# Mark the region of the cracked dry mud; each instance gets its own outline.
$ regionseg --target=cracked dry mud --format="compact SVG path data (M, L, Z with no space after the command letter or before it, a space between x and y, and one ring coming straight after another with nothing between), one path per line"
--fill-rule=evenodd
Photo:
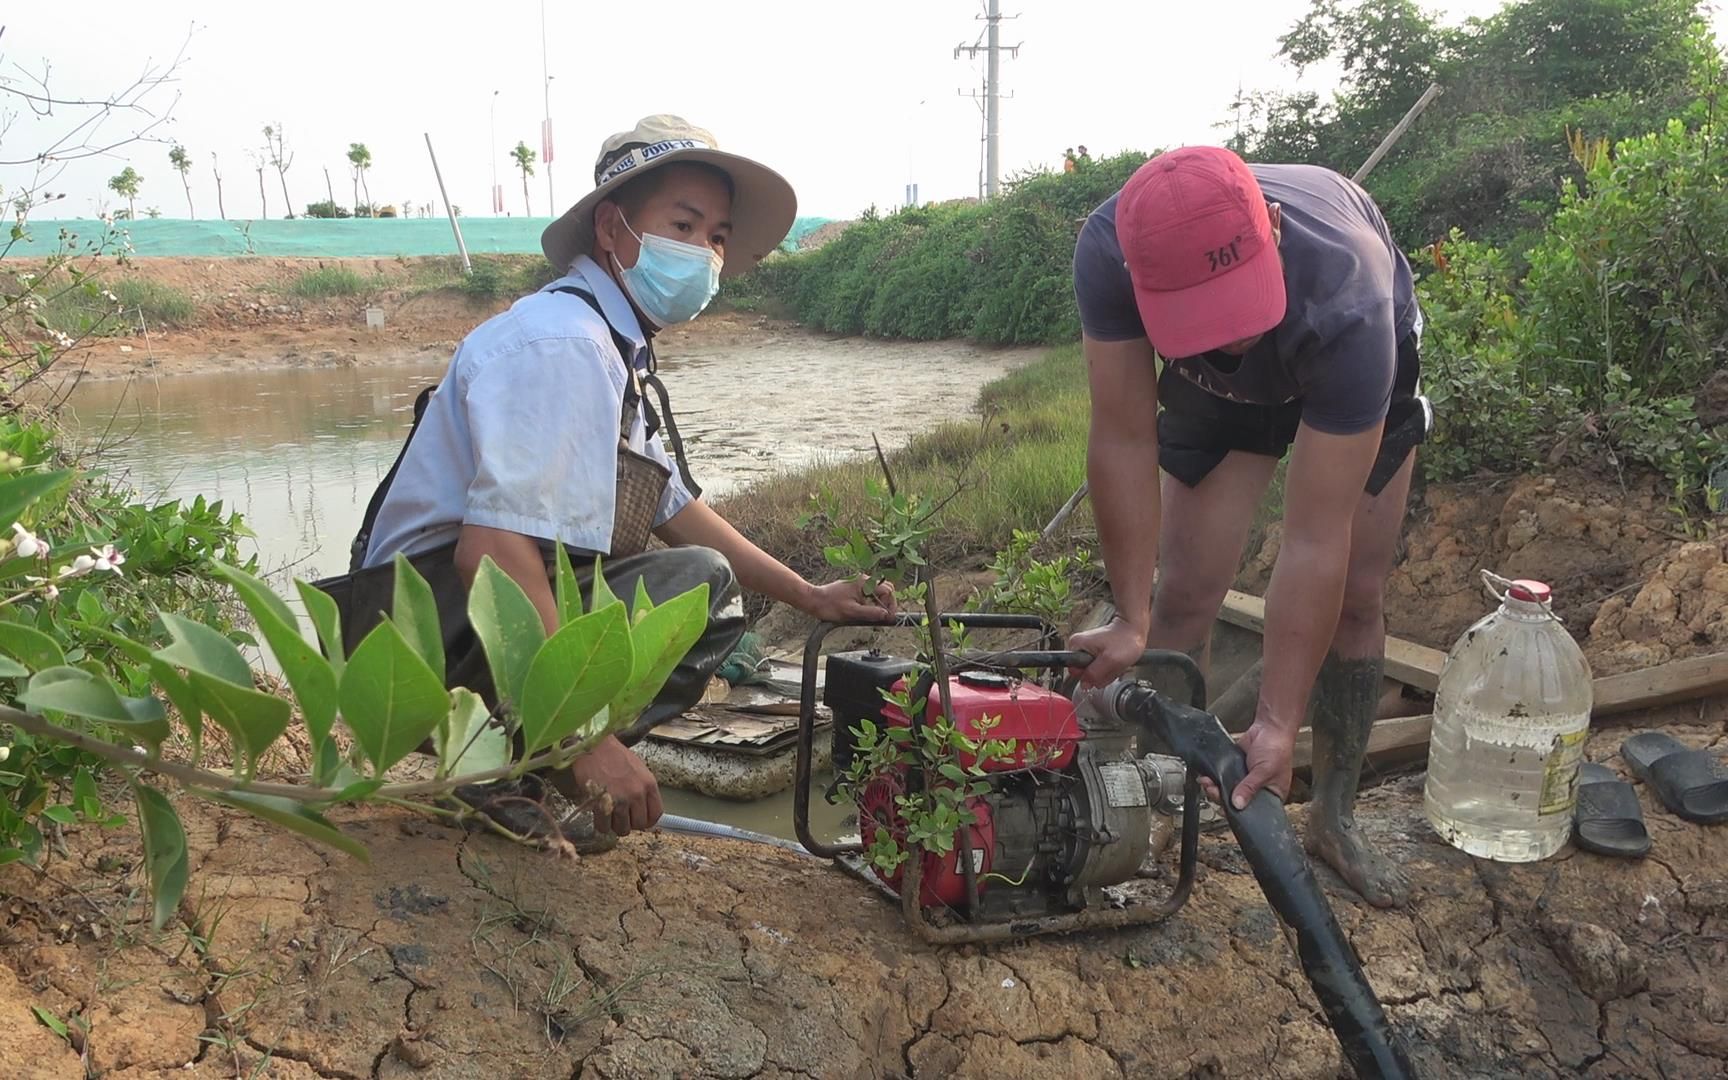
M1335 1077L1345 1070L1281 929L1226 835L1206 837L1201 881L1188 908L1163 926L974 949L933 950L916 943L877 895L829 866L763 845L668 834L643 835L577 865L380 810L351 814L344 824L372 850L370 865L315 849L245 818L185 805L195 865L180 924L156 936L146 930L132 835L80 833L50 883L14 865L0 871L0 1076L377 1078L880 1077ZM1365 793L1358 820L1410 869L1417 895L1408 911L1371 912L1325 877L1337 913L1425 1076L1719 1077L1728 1064L1728 830L1688 826L1646 802L1655 856L1629 864L1573 852L1531 867L1480 863L1438 843L1421 819L1419 777ZM1671 729L1692 745L1728 744L1720 722ZM75 1021L72 1045L35 1020L32 1006ZM1599 732L1590 756L1608 759L1624 731Z

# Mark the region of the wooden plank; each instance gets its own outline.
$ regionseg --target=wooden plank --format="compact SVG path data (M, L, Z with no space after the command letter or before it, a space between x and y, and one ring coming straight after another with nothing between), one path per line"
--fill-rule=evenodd
M1432 719L1430 713L1417 716L1394 718L1377 722L1370 735L1368 753L1370 757L1426 745L1430 738ZM1293 767L1298 770L1309 768L1312 762L1312 730L1305 727L1298 732L1293 750Z
M1445 652L1401 639L1387 636L1385 676L1431 693L1437 686L1439 674L1446 658ZM1219 617L1227 623L1263 634L1265 630L1265 602L1263 598L1231 589L1226 595Z
M1594 698L1593 714L1599 716L1649 708L1728 692L1728 653L1719 653L1675 661L1647 669L1596 679L1593 684Z
M1728 692L1728 652L1676 661L1648 669L1595 680L1593 686L1595 702L1592 717L1605 717ZM1432 715L1386 719L1377 722L1371 733L1368 748L1369 757L1426 745L1431 735ZM1310 767L1312 735L1310 728L1302 728L1297 735L1293 757L1295 769Z

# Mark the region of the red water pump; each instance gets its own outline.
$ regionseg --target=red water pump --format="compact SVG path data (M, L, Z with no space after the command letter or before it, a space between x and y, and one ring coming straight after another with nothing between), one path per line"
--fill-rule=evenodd
M1013 753L982 760L987 790L963 800L974 820L947 854L925 853L921 869L920 903L927 908L947 908L985 919L1040 917L1080 911L1100 900L1099 889L1133 878L1150 852L1156 816L1181 814L1185 771L1177 759L1136 754L1134 732L1118 720L1082 715L1066 696L1013 673L991 668L964 668L948 680L954 729L974 740L1012 740ZM884 701L886 692L905 696L911 664L874 651L838 653L828 656L824 700L833 712L835 770L842 774L858 754L860 722L868 718L881 730L912 727L943 714L940 689L927 677L911 690L927 700L919 719ZM953 788L952 776L921 776L903 763L876 774L856 793L860 837L867 850L884 830L903 848L909 827L900 802L918 783ZM871 868L889 886L900 892L907 868L904 863L889 873ZM980 763L962 751L954 762L964 771ZM1164 835L1175 832L1167 819Z

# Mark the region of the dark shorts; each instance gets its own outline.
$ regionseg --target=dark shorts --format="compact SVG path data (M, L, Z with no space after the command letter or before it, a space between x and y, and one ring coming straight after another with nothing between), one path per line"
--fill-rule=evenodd
M1166 366L1160 378L1157 428L1161 469L1191 488L1197 486L1232 450L1282 459L1294 441L1301 419L1301 401L1277 405L1258 405L1230 401L1207 392ZM1420 357L1415 334L1410 334L1399 344L1394 388L1379 453L1365 488L1370 495L1377 496L1396 474L1415 447L1425 441L1432 428L1432 411L1426 399L1419 394Z

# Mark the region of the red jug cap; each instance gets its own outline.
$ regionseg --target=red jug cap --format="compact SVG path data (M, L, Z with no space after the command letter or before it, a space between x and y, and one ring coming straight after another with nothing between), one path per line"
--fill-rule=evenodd
M1529 579L1520 579L1512 582L1507 591L1508 597L1522 601L1543 604L1550 602L1552 597L1551 589L1546 583Z

